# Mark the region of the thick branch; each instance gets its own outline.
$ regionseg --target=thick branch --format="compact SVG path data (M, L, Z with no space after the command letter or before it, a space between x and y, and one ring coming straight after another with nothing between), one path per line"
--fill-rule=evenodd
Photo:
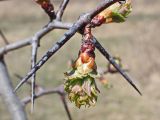
M12 119L15 120L27 120L26 114L22 105L20 101L13 91L13 87L11 83L11 81L8 74L8 71L2 57L0 59L0 85L1 85L0 89L0 93L2 98L6 105L12 116Z
M91 19L106 8L118 1L120 0L106 0L102 2L97 8L93 10L88 13L87 13L80 17L78 21L70 28L58 42L54 45L53 45L51 49L50 48L41 59L29 73L24 77L20 83L16 86L15 91L29 79L37 70L41 68L44 63L53 55L70 39L76 32L82 28L91 21Z

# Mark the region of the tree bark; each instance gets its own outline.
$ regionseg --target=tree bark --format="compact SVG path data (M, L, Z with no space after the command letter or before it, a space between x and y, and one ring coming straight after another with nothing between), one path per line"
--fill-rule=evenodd
M13 90L13 88L8 72L7 68L4 61L2 57L0 59L0 86L1 84L0 89L0 95L2 96L0 96L6 105L7 108L10 113L12 119L15 120L27 120L26 113L22 105L22 104L16 95Z

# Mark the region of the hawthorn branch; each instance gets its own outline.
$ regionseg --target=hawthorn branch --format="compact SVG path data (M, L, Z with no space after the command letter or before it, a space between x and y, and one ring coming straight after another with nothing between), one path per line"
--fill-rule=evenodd
M105 0L93 10L83 15L78 19L76 23L73 24L73 25L56 44L53 45L52 48L49 49L45 54L34 67L21 81L16 87L15 90L16 91L31 77L34 73L42 67L44 63L60 49L66 42L70 40L70 39L73 35L87 24L90 23L91 19L106 8L118 1L120 0Z
M56 19L57 21L61 21L62 19L63 14L65 9L67 6L69 2L69 0L63 0L56 14Z
M60 22L55 22L56 24L48 24L48 26L51 26L52 29L53 29L52 26L56 26L56 27L62 27L63 29L69 29L72 26L70 23L60 23ZM123 70L120 70L124 72ZM58 25L57 24L58 23ZM46 26L46 27L48 27ZM116 68L116 69L118 69ZM57 25L57 26L56 25ZM112 63L111 63L112 64ZM126 75L125 75L126 76ZM131 79L131 78L130 78Z
M43 90L36 93L35 90L35 83L36 71L42 67L44 63L60 49L76 32L80 32L81 33L82 28L90 22L92 18L107 7L120 0L106 0L100 4L97 8L81 16L79 20L74 24L73 25L71 24L58 22L62 20L63 13L69 1L70 0L63 0L62 4L60 6L58 12L57 10L57 15L56 20L54 20L40 30L33 36L30 38L26 39L22 41L7 45L5 47L1 48L0 49L0 57L9 52L25 46L32 45L32 63L31 67L32 67L31 71L25 76L15 89L15 91L22 85L26 82L29 82L27 81L31 76L32 78L31 84L32 88L32 96L30 97L28 97L22 100L24 103L25 104L32 102L32 107L33 109L34 102L34 98L38 98L44 95L52 94L56 93L60 95L61 97L62 102L67 113L68 117L70 120L72 119L68 108L67 103L65 99L65 95L64 90L58 88L52 89L41 89ZM36 65L36 63L38 46L39 46L39 42L41 38L52 30L57 28L60 29L69 29L69 31L65 33L63 37L54 45L52 47L40 60ZM118 71L139 93L141 96L141 93L132 81L132 79L126 74L124 70L122 70L114 60L112 56L107 52L95 38L94 41L96 47L101 53ZM107 72L109 71L105 71L104 73Z
M6 53L8 49L8 51L12 50L11 51L15 49L17 49L21 47L27 46L28 45L32 45L32 58L31 62L32 62L31 68L35 66L37 57L37 51L39 44L39 42L41 38L42 37L55 28L55 27L58 28L64 29L64 28L68 25L63 23L62 25L60 22L54 21L53 22L48 24L48 26L47 26L41 30L37 32L34 36L25 40L15 43L9 45L4 48L1 48L3 53L5 51ZM34 73L32 76L31 82L32 94L31 92L32 98L31 111L33 111L34 107L34 102L35 86L35 80L36 76Z

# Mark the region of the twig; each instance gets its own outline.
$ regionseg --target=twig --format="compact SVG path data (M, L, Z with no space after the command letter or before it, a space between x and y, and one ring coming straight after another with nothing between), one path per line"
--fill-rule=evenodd
M35 94L34 98L37 99L43 96L52 94L56 94L60 95L62 103L63 103L65 110L69 119L69 120L73 120L72 119L67 103L65 97L64 87L61 85L60 86L52 89L44 89L40 91L39 91ZM26 105L31 102L32 97L28 96L29 97L25 97L22 101L23 105Z
M95 46L106 59L114 66L117 70L125 79L126 81L127 79L127 83L128 81L130 85L141 95L142 95L142 94L133 82L133 81L130 76L126 73L125 72L125 71L121 69L117 63L115 61L111 54L107 51L106 52L106 48L105 50L103 46L102 48L102 46L95 38L94 41Z
M12 43L4 47L0 48L0 56L1 56L8 53L8 52L24 47L32 44L32 41L34 37L38 37L36 38L39 39L39 40L48 33L52 30L55 29L67 29L71 27L73 25L69 23L65 23L59 22L55 20L54 21L50 23L46 26L44 27L40 30L34 34L35 35L31 37L23 40L18 40L18 42Z
M69 119L69 120L73 120L72 119L68 106L65 98L65 94L61 94L61 99L64 106L66 112Z
M35 84L35 86L37 90L37 95L36 93L34 97L37 98L38 98L45 95L57 93L58 94L61 96L61 99L64 106L66 112L68 116L69 120L73 120L72 119L67 103L65 97L66 94L65 94L63 85L60 85L59 87L51 89L46 89L39 85ZM22 100L23 105L27 105L30 101L31 102L32 97L29 96L27 97ZM20 75L16 74L15 75L16 77L21 80L22 78ZM31 82L29 81L26 82L31 86ZM35 97L36 96L38 97Z
M69 0L63 0L56 14L56 20L61 21L62 19L63 14L65 9L68 4Z
M81 16L77 21L64 35L55 45L54 44L50 50L45 53L45 54L34 67L21 81L16 87L15 90L16 91L32 76L35 72L41 68L44 63L60 49L74 34L79 30L85 26L83 25L85 25L90 22L92 18L102 11L106 8L118 1L120 0L104 0L97 8Z
M10 44L9 43L7 39L2 31L3 30L0 30L0 34L6 45Z
M61 86L51 89L44 89L40 91L38 91L35 95L35 99L37 99L42 96L50 94L57 93L59 94L60 90L64 88L63 87L62 84ZM26 97L22 100L22 104L23 102L25 106L27 104L30 103L32 98L29 96L27 97Z

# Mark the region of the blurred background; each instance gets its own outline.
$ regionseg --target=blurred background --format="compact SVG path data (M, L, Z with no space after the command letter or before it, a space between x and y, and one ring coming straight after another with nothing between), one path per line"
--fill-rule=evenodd
M117 74L105 76L112 88L106 89L101 83L97 81L98 86L101 92L99 95L98 101L95 107L85 108L78 109L68 101L71 114L74 120L152 120L160 120L160 42L159 38L160 32L160 0L133 0L133 11L125 23L119 24L109 24L95 29L94 34L104 47L109 50L112 55L117 55L121 57L124 68L129 68L129 72L144 95L140 97L135 90L127 83L121 75ZM7 0L9 1L0 2L0 28L4 33L10 43L27 38L31 36L48 22L48 17L38 5L32 0ZM67 63L71 58L75 59L77 56L81 41L81 36L77 33L73 38L44 65L37 73L37 83L48 88L52 88L64 83L64 77L63 73L69 69ZM60 98L56 93L52 95L45 96L36 100L35 106L35 110L33 114L30 113L30 103L26 107L29 120L66 120L68 119L62 104ZM19 81L14 74L17 73L22 76L26 75L30 68L31 50L30 46L8 53L5 58L14 87ZM71 0L64 14L63 21L70 22L76 21L79 15L94 8L101 0ZM45 36L41 41L41 46L39 49L38 59L62 36L65 30L54 30ZM10 117L6 108L1 99L0 100L0 120L10 120ZM106 67L107 63L103 56L96 50L96 61L99 68ZM30 89L28 85L24 85L17 93L20 98L30 95ZM51 0L55 5L56 10L61 2L61 0ZM0 47L4 46L3 40L0 37Z

